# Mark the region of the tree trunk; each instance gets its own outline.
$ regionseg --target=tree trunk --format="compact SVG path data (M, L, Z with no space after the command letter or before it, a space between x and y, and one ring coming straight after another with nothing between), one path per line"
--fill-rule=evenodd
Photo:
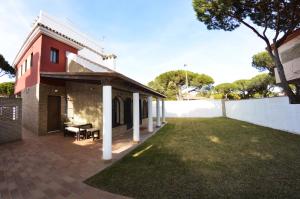
M269 49L268 51L272 58L274 62L278 72L279 77L281 82L280 84L282 87L286 95L289 97L290 103L294 104L296 103L300 103L299 98L293 92L289 86L288 81L287 83L286 77L285 75L283 66L280 59L278 50L275 44L274 47L274 55Z
M182 89L178 88L178 96L179 100L183 100L183 96L182 95L181 90Z
M296 90L296 96L300 96L300 84L295 84Z

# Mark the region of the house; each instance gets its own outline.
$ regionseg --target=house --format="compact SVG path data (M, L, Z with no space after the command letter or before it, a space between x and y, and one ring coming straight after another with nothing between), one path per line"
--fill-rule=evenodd
M165 96L138 82L114 70L114 64L117 57L113 54L106 54L101 46L96 42L78 31L71 26L63 23L41 11L30 32L14 60L13 65L17 71L15 89L15 94L22 96L22 113L23 119L22 126L37 135L45 135L52 132L63 130L63 126L64 122L69 121L76 123L90 123L95 127L100 129L103 136L103 159L107 160L111 159L112 154L111 150L112 136L118 133L127 131L133 127L133 139L138 142L139 138L140 126L147 126L149 132L153 132L152 100L156 98L157 106L156 125L161 127L161 119L164 123L164 107L164 100Z
M300 85L300 29L297 29L285 39L280 41L280 45L278 49L281 60L284 70L286 78L289 83L294 83ZM280 79L276 67L275 69L275 74L276 82L280 84Z
M204 86L200 88L193 86L189 86L183 85L180 89L180 91L182 96L182 100L194 100L207 99L207 97L203 97L203 95L207 94L211 90L211 86L207 85ZM202 96L199 94L203 94Z

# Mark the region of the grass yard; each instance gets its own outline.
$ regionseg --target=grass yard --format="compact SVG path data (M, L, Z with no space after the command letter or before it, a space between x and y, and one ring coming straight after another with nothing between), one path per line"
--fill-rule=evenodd
M86 184L111 192L136 198L300 198L300 136L235 120L223 118L215 118L211 119L168 119L168 124L164 127L154 136L141 145L121 160L105 170L86 180Z

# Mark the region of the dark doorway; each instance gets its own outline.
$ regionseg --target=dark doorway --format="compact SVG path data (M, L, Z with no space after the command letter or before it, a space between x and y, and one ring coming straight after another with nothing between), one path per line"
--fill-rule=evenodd
M142 118L143 120L142 116L142 112L143 106L141 98L139 101L139 121L141 126L142 124Z
M142 117L143 119L148 118L148 102L145 100L143 100L143 106L142 113Z
M113 128L119 126L120 124L120 102L118 98L116 96L112 101L112 126Z
M48 132L60 130L61 124L60 122L61 118L61 97L59 96L48 96L47 117L47 130Z
M133 124L133 118L132 103L132 99L130 98L126 98L124 105L124 121L127 126L127 130L128 129L132 128Z

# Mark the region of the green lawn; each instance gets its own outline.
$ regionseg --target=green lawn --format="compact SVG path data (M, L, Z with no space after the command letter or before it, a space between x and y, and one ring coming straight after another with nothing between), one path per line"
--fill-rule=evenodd
M87 180L88 184L107 191L136 198L300 198L300 136L235 120L223 118L215 118L213 119L168 119L168 124L164 127L154 136L148 140L118 162Z

